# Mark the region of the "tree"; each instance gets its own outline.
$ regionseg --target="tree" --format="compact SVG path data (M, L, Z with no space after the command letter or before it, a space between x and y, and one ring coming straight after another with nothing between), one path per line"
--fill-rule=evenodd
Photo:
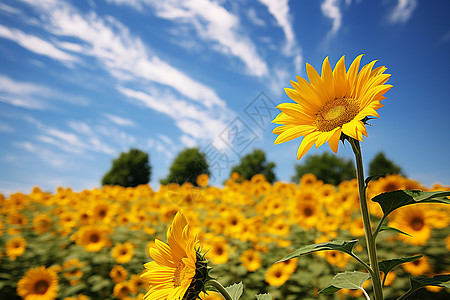
M255 149L253 152L241 158L240 164L232 167L231 173L236 172L241 175L243 179L251 179L254 175L259 174L263 174L268 182L273 183L276 179L275 175L273 170L276 166L274 162L267 162L265 152L259 149Z
M305 158L303 163L295 166L295 175L291 178L292 182L298 182L303 175L307 173L312 173L319 179L329 184L338 185L340 182L354 178L356 173L352 160L346 160L325 152L320 155L311 155Z
M146 184L150 181L151 167L149 164L149 158L148 154L138 149L133 148L126 152L122 152L117 159L113 160L111 169L102 177L102 185L119 185L125 187L135 187L141 184Z
M160 183L166 185L169 183L177 183L181 185L186 182L189 182L196 186L196 178L201 174L205 174L210 175L209 166L207 162L206 157L204 153L200 152L198 148L187 148L178 154L178 155L173 162L169 170L169 174L167 178L160 180Z
M395 164L393 161L386 158L383 152L379 152L372 160L369 165L369 176L378 175L398 174L401 175L405 176L402 171L401 167Z

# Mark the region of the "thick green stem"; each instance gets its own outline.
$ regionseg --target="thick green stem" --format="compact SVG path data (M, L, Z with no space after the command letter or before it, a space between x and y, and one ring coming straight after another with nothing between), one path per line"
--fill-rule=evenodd
M383 294L378 264L375 240L372 234L370 219L367 202L366 196L364 175L362 157L359 141L349 137L349 141L352 147L353 151L355 155L357 170L357 177L360 203L364 227L370 266L373 271L372 275L372 279L375 297L375 300L383 300Z
M214 280L209 280L208 283L219 291L226 300L233 300L231 296L226 290L218 281Z

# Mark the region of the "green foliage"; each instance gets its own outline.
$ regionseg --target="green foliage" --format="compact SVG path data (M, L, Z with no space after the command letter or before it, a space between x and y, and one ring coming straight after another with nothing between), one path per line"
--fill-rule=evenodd
M352 160L346 160L325 152L320 155L311 155L305 158L301 164L295 166L295 175L291 179L292 182L298 182L302 176L308 173L312 173L319 179L329 184L338 185L340 182L354 178L356 172Z
M397 300L401 300L406 298L411 294L417 290L422 288L426 286L434 286L450 288L450 275L437 275L432 278L427 277L423 276L414 278L410 278L410 282L411 288L401 297Z
M256 299L259 300L272 300L272 296L268 293L264 294L260 294L256 295Z
M255 149L252 153L245 155L247 156L242 157L239 165L233 166L231 172L236 172L241 175L245 179L251 179L254 175L259 174L263 174L268 182L273 183L276 179L273 169L275 168L275 162L267 162L265 152L259 149Z
M151 171L151 167L149 164L149 158L148 154L138 149L129 149L129 152L122 152L117 159L113 160L111 169L102 177L102 185L117 185L125 187L135 187L141 184L146 184L150 181Z
M348 254L352 254L353 248L355 244L356 244L358 240L353 240L349 241L334 241L316 244L308 245L298 249L288 255L275 263L281 262L297 257L311 253L320 251L331 250L335 250L344 252Z
M166 185L170 183L175 183L182 184L188 181L194 185L198 185L196 183L197 176L201 174L205 174L210 175L209 166L204 153L200 152L198 148L187 148L178 154L178 155L173 162L169 170L169 174L166 179L161 179L159 183Z
M406 175L402 172L402 171L401 167L395 164L393 161L386 158L383 152L379 152L372 160L369 165L369 175L371 176L378 175L385 176L383 175L394 174L398 174L404 176Z
M422 203L435 203L450 204L450 200L446 196L450 196L450 192L448 191L425 192L420 190L400 190L396 191L383 193L373 198L372 197L372 201L377 202L381 207L385 217L393 211L398 208L408 205Z
M419 259L423 257L423 255L415 255L415 256L399 258L395 259L385 260L379 262L379 270L385 274L385 276L394 268L404 263L411 262L412 262Z
M233 300L238 300L241 296L243 292L243 283L241 282L239 282L225 288L227 292L228 292L232 299Z
M366 273L354 271L352 272L348 272L340 273L335 276L331 282L332 285L338 288L351 289L358 289L362 288L363 283L370 278L370 274Z

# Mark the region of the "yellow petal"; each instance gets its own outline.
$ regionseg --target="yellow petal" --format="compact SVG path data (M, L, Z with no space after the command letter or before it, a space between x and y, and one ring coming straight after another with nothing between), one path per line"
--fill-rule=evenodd
M351 95L350 94L350 93L347 95L348 87L348 81L346 77L345 58L345 56L342 56L340 60L337 63L333 72L335 95L336 98L342 98L345 96Z
M336 128L336 129L331 137L328 142L331 149L334 153L337 153L340 139L341 133L341 128Z
M350 67L347 74L348 81L353 92L353 89L356 85L356 80L360 65L360 63L361 59L364 54L362 54L355 58Z
M320 132L316 132L318 131L311 133L303 138L303 139L298 149L297 156L297 160L301 160L300 159L314 144L317 138L320 134Z
M328 57L326 57L323 63L322 67L322 71L321 78L328 95L330 98L328 99L334 99L336 98L335 93L333 77L332 70L329 62Z
M311 126L305 125L307 126L296 126L286 130L278 136L274 142L274 144L278 144L286 142L299 137L302 136L306 135L316 130L316 126Z
M356 120L353 120L347 123L343 124L342 128L342 132L347 135L355 139L358 139L357 126L354 122Z

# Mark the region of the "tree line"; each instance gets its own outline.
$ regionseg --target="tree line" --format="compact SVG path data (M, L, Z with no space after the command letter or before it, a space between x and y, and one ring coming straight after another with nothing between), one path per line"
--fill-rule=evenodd
M133 148L126 152L120 153L119 157L113 160L111 168L102 178L102 185L118 185L126 187L133 187L143 184L149 184L151 177L151 169L148 152ZM325 153L305 157L301 163L295 165L294 174L290 180L297 183L304 174L311 173L324 182L330 184L337 185L341 182L355 177L355 168L352 160L343 158L324 152ZM197 148L187 148L180 152L173 161L169 169L168 177L160 179L161 184L177 183L181 184L188 182L197 185L196 179L201 174L211 175L206 155ZM267 161L265 152L260 149L255 149L250 153L240 158L240 162L231 168L231 173L239 174L237 181L248 180L258 173L264 175L267 181L271 183L277 180L274 170L277 164ZM380 151L371 161L369 165L369 176L377 175L384 176L390 174L399 174L405 176L401 168Z

